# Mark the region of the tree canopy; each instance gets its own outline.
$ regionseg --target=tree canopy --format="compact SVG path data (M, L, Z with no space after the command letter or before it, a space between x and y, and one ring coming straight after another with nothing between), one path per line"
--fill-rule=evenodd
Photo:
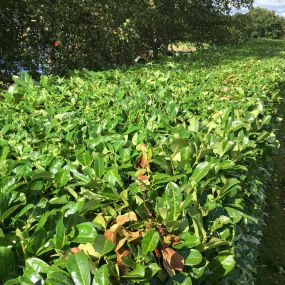
M158 51L173 41L185 39L185 38L197 41L205 41L216 38L217 19L223 14L227 14L232 7L251 6L253 0L208 0L204 1L198 0L109 0L86 0L82 1L74 0L18 0L14 1L0 0L0 69L3 77L24 68L36 74L39 68L43 70L47 69L53 73L64 74L67 70L85 67L95 69L99 69L131 63L137 55L147 50L152 50L156 57Z
M275 14L275 12L266 9L260 8L254 8L248 12L246 16L247 16L249 22L248 31L251 36L251 37L258 38L266 38L277 39L284 35L284 24L285 20L281 17Z

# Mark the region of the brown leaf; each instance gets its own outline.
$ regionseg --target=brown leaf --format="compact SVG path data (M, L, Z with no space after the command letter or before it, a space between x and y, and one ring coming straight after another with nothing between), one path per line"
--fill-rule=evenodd
M145 182L149 180L149 176L143 175L139 175L138 174L137 179L143 182Z
M128 232L130 238L133 240L140 238L142 236L142 232L140 231L136 231L138 232Z
M175 276L175 271L171 268L170 267L168 263L167 264L166 260L163 259L163 266L168 274L172 277Z
M165 228L161 226L160 226L158 230L159 230L160 236L163 237L166 235L165 230Z
M93 258L97 258L96 259L101 257L100 254L97 253L94 247L91 243L87 243L85 244L81 244L79 245L79 249L84 251L85 254L88 255Z
M129 213L122 215L118 216L116 220L117 224L122 226L123 225L127 223L128 222L133 221L137 221L137 217L135 213L133 212L129 212Z
M116 244L117 233L111 230L107 230L104 234L105 238L115 244Z
M104 233L105 238L110 241L114 243L115 245L117 242L117 237L118 233L120 236L121 232L121 225L115 224L111 227L111 228Z
M170 242L173 241L173 240L175 236L171 234L168 234L166 237Z
M141 146L141 150L142 152L146 152L147 150L148 149L146 144L142 144Z
M143 143L138 145L137 144L137 149L138 151L147 152L147 145Z
M131 253L129 249L123 249L116 251L117 255L117 264L120 265L121 265L123 261L122 260L123 257L130 257Z
M229 88L225 86L222 88L222 92L227 93L229 92Z
M181 241L180 237L172 234L168 234L168 235L164 237L164 241L167 245L168 244L172 243L174 245L180 242Z
M129 249L120 249L122 250L116 251L117 255L117 263L120 270L122 274L126 274L128 271L128 267L121 262L123 262L122 258L125 257L131 258L129 257L131 257L131 253Z
M181 243L181 238L179 236L175 236L173 241L173 245L175 245L179 243L180 241Z
M127 215L120 215L122 216L118 216L116 220L117 224L122 225L123 225L129 221L129 219Z
M163 239L164 243L169 244L171 244L174 238L175 237L171 234L167 234L169 235L163 237Z
M139 160L139 166L142 168L146 168L150 165L149 164L147 153L143 152L143 154L141 156Z
M166 263L170 268L178 271L182 271L183 270L185 261L183 256L171 248L168 247L168 248L163 249L162 252L163 258Z
M161 251L160 250L156 248L154 251L156 257L159 259L161 258Z
M123 235L127 238L128 242L130 242L139 238L142 236L142 231L138 231L134 232L128 231L124 229L122 229L122 231Z
M81 250L81 249L77 247L72 247L74 248L70 248L70 252L75 253L82 251Z

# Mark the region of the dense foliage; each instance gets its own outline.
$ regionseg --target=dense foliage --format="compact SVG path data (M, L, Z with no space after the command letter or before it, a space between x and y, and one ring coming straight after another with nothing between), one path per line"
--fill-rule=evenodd
M0 77L8 77L23 67L36 75L39 68L53 73L64 74L69 70L81 68L101 69L131 63L140 54L151 49L154 56L170 42L175 40L190 39L201 41L213 38L216 33L215 26L219 25L218 17L221 13L229 11L228 0L209 0L205 1L195 0L190 1L180 0L102 0L98 1L88 0L83 1L75 0L36 0L20 0L12 1L0 0ZM251 4L253 0L235 0L231 3L237 7Z
M253 43L240 49L208 50L130 69L99 72L86 71L72 75L69 79L44 76L36 83L26 74L14 78L15 84L1 94L0 107L0 258L0 279L3 284L97 285L110 284L252 284L252 269L250 265L254 260L254 248L258 242L255 230L256 222L260 218L264 196L262 183L269 164L262 161L277 147L274 131L279 84L284 81L284 43L278 41Z
M285 19L275 14L276 12L261 8L253 8L248 13L244 14L237 14L233 17L233 21L237 29L239 29L241 34L245 38L258 38L279 39L285 36Z

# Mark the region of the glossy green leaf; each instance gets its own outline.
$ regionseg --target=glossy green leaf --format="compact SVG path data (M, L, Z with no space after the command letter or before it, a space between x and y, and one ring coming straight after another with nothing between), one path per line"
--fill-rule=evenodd
M194 266L195 266L201 263L203 259L202 255L199 251L195 249L191 249L189 254L185 260L185 265Z
M121 178L119 174L118 169L111 169L113 170L109 170L105 175L105 178L109 184L115 186L117 185L122 186L123 184Z
M57 222L56 226L55 243L55 247L60 250L62 249L65 244L66 238L65 231L65 227L62 219L61 219Z
M225 276L234 268L236 263L233 255L229 252L221 252L209 265L210 268L212 272L218 276Z
M47 275L47 284L54 285L72 285L74 284L70 278L67 275L60 272L49 271Z
M32 269L36 272L41 273L48 273L50 267L47 263L40 259L36 258L30 258L26 260L26 266L31 268Z
M157 246L160 239L160 237L158 232L154 230L149 230L144 236L142 242L142 252L145 254L147 254L153 251L154 251Z
M163 196L164 199L167 206L167 216L166 220L169 221L174 221L178 219L181 213L182 207L181 209L182 197L182 193L179 187L175 183L171 182L167 184L165 192Z
M97 177L100 178L104 175L105 171L105 163L103 158L99 157L98 157L94 160L94 164L95 172Z
M145 269L143 265L139 264L137 264L136 268L133 270L129 272L125 275L122 277L127 278L144 278L145 274Z
M100 267L96 272L93 280L92 285L109 285L110 283L108 267L108 265L104 265Z
M0 270L6 283L29 285L56 285L81 283L132 284L190 284L251 283L255 250L260 241L265 197L271 190L265 187L270 179L274 152L278 149L277 132L279 119L277 109L281 101L280 90L284 82L284 41L257 40L235 46L224 47L208 45L189 53L166 58L162 57L160 61L121 69L107 69L101 72L84 70L72 72L69 77L43 76L36 81L26 73L14 77L15 83L0 93L0 246L6 261L11 258L11 268L5 262ZM116 47L108 50L116 55L117 64L126 58L120 47L127 43L131 63L133 40L138 42L136 25L144 14L152 18L157 9L165 12L159 4L150 6L150 1L144 1L145 9L134 9L153 13L138 13L125 21L120 21L120 13L110 22L114 27L105 31L104 36L111 34ZM59 64L61 51L66 49L72 58L73 52L87 58L84 43L74 50L75 43L69 43L70 37L56 32L52 37L60 37L60 47L54 47L55 57L53 64ZM86 1L77 6L88 14L88 19L104 22L100 17L102 10L124 9L137 1L104 6L100 1L86 9ZM64 11L76 15L78 11L66 5ZM99 67L106 57L96 59L96 51L93 60ZM38 24L43 14L31 13ZM97 25L90 33L98 37ZM32 26L25 39L34 35ZM234 266L234 252L239 263ZM46 4L39 9L51 9ZM57 28L61 20L52 25ZM86 275L78 270L88 270Z
M113 250L115 246L115 244L108 240L102 235L97 235L93 244L94 246L95 251L101 256L105 255Z
M90 285L91 281L91 277L88 258L82 251L77 253L76 253L69 256L66 262L66 266L68 271L71 275L73 281L75 285Z
M97 235L97 232L93 224L91 223L83 223L75 226L74 237L72 240L73 242L82 243L90 243L94 241Z
M90 166L93 160L92 156L90 152L86 151L87 152L84 152L78 155L77 158L80 163L84 166Z
M203 162L199 164L198 164L193 173L190 179L194 182L197 183L199 182L207 175L211 168L211 163L207 162Z
M70 175L68 171L64 169L61 170L55 174L55 180L57 187L61 187L65 186L68 182L70 178Z

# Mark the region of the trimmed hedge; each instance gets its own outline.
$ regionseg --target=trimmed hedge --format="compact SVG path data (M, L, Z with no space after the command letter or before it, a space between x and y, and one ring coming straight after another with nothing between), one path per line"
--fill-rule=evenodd
M1 94L0 107L0 260L8 260L0 265L0 279L4 285L19 284L154 284L252 284L252 249L260 238L255 231L257 222L261 221L265 193L263 187L266 157L271 157L278 146L275 135L276 117L276 104L280 102L279 87L284 81L285 61L281 55L285 43L281 41L257 41L238 49L211 49L134 68L102 72L85 71L73 74L69 79L43 76L37 83L26 74L14 78L15 84Z

